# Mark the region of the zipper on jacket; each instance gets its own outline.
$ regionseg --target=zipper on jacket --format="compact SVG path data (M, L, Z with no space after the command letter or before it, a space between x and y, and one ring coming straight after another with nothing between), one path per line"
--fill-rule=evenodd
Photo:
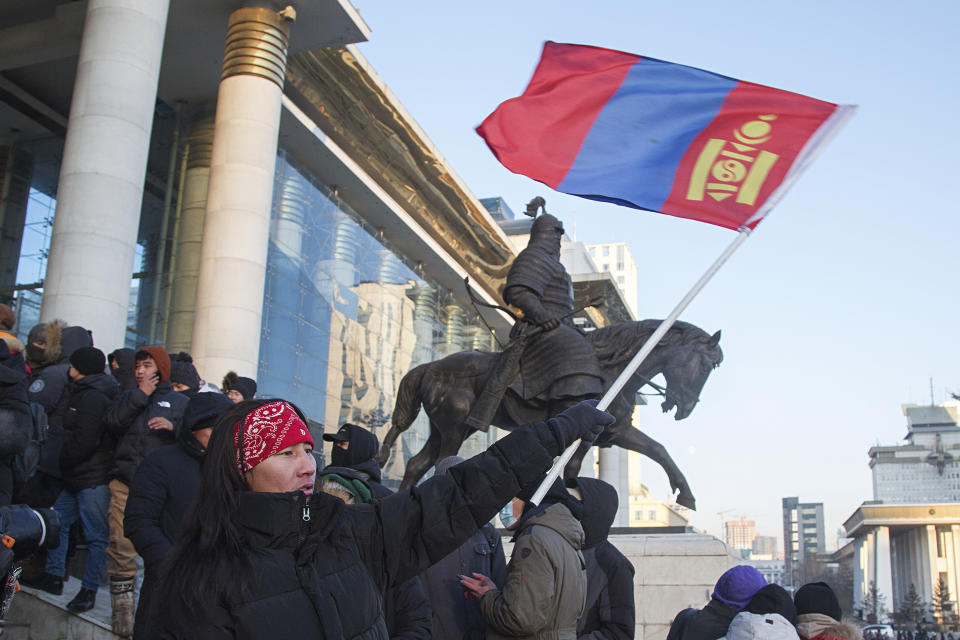
M309 505L305 504L302 510L302 518L303 522L308 523L311 521L310 509Z

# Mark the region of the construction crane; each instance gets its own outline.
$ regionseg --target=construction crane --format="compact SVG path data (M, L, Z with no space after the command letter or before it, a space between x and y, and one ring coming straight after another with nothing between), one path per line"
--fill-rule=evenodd
M717 512L717 514L720 520L720 533L719 537L726 543L724 516L727 512L728 513L735 511L736 510L731 508Z

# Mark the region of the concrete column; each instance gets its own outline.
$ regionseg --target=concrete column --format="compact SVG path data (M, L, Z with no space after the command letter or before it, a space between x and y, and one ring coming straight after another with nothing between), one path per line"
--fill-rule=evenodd
M0 303L11 303L16 281L24 227L33 172L33 159L31 155L12 143L0 148Z
M213 379L229 369L243 376L256 376L258 364L266 262L269 238L271 206L289 26L286 19L268 9L242 8L230 15L223 71L218 95L208 196L197 291L197 301L192 350L198 369Z
M186 162L178 205L179 209L170 298L168 313L165 344L169 352L189 351L191 347L197 297L197 286L212 153L214 124L212 116L198 118L191 124L187 136Z
M600 479L612 485L617 490L619 501L618 511L613 526L629 526L629 482L627 456L627 451L619 447L598 448Z
M853 606L854 612L858 612L863 606L864 597L869 589L867 555L868 549L867 538L869 534L859 534L855 539L854 544L853 571Z
M897 604L894 599L891 558L891 552L889 530L888 526L878 526L875 531L875 558L876 566L874 575L877 583L878 594L885 596L885 602L888 612L895 610Z
M130 284L156 96L156 92L169 0L89 0L87 10L62 160L50 252L44 286L41 321L59 317L92 330L96 344L107 352L124 344Z

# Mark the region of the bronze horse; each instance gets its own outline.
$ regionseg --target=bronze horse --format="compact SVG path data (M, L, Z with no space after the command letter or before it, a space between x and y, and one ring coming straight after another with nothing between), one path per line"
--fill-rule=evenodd
M638 390L660 372L666 380L665 399L661 406L665 413L676 407L675 420L682 420L690 414L699 400L699 395L709 375L722 361L719 331L712 336L692 324L677 321L641 365L607 409L618 419L600 435L595 444L602 447L618 446L638 452L657 462L666 472L679 504L694 509L695 500L684 476L663 446L632 426L632 415ZM377 456L377 462L384 467L398 436L412 424L422 404L431 422L428 442L407 463L401 489L413 486L438 459L456 454L464 440L476 430L462 424L496 359L496 353L470 351L452 354L440 360L415 367L401 381L389 431ZM661 322L655 319L603 327L586 335L595 350L604 376L604 388L608 388ZM529 422L548 418L546 406L524 400L509 389L492 420L495 426L508 430ZM581 448L566 467L565 476L570 477L577 475L586 450Z

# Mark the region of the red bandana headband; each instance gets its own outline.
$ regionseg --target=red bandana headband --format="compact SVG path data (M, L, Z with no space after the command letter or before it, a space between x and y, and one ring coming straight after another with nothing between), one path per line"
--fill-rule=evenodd
M295 444L306 442L313 446L314 442L307 427L290 404L283 401L275 401L261 406L246 416L243 421L244 429L242 458L239 439L240 421L234 427L234 442L237 449L237 466L241 473L248 471L267 458Z

